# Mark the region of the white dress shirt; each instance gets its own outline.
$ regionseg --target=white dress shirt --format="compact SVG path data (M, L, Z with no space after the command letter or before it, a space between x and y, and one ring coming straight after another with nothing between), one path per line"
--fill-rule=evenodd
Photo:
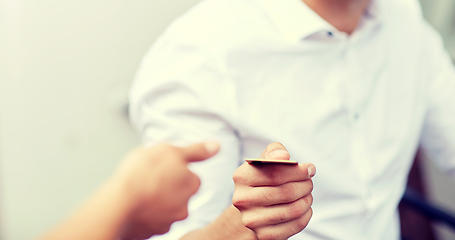
M208 161L192 164L191 168L203 180L200 190L190 201L188 219L172 225L170 232L155 239L177 239L189 231L203 227L220 215L230 204L234 189L232 174L243 161L244 157L258 157L270 142L282 142L291 155L291 159L315 164L313 216L307 228L290 239L311 239L388 240L399 239L399 222L397 206L402 196L412 161L419 144L442 167L455 176L455 71L438 35L424 22L417 0L382 0L371 3L355 32L351 35L338 31L299 0L205 0L174 22L156 42L144 59L131 91L131 118L143 136L143 141L150 144L165 141L180 145L206 140L220 141L222 148L220 153Z

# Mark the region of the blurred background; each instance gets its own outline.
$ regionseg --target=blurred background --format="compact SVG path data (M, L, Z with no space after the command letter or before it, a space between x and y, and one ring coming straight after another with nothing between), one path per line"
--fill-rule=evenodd
M76 0L0 0L0 239L23 240L34 238L66 216L95 190L103 180L107 178L128 150L139 144L139 137L129 124L125 109L129 87L142 57L155 39L171 21L199 1L195 0ZM425 15L443 36L448 49L455 58L455 0L421 0ZM422 165L424 185L430 200L455 211L455 182L445 176L425 158ZM455 233L444 225L434 223L436 239L442 240L455 239Z

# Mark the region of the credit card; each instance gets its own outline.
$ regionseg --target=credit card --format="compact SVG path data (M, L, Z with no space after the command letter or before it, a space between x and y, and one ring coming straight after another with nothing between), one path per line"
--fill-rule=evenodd
M251 164L265 163L266 164L286 164L295 165L299 163L297 161L289 160L284 160L266 159L255 159L245 158L245 161Z

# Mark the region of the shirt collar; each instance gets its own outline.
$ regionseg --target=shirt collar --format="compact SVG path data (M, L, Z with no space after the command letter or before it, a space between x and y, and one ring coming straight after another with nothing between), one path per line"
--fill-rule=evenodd
M384 0L370 0L370 3L364 15L365 17L372 18L379 20L381 16L382 11L382 7L381 3L384 3Z
M317 32L324 31L336 32L339 31L316 13L301 0L261 0L270 16L272 21L285 36L289 40L298 42ZM380 14L382 11L381 6L378 0L372 0L367 10L364 15L364 17L378 22Z

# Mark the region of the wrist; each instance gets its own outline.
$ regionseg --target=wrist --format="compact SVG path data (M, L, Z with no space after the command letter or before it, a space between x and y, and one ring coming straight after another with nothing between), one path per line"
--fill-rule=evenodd
M251 230L245 227L241 221L241 216L239 211L231 204L219 217L208 225L200 229L190 232L180 239L183 240L201 239L224 240L233 239L244 240L257 240L256 234Z
M112 178L107 181L103 187L108 196L115 202L116 208L118 211L119 215L121 215L125 222L129 221L131 217L139 206L139 199L131 193L130 188L126 182L118 178Z

